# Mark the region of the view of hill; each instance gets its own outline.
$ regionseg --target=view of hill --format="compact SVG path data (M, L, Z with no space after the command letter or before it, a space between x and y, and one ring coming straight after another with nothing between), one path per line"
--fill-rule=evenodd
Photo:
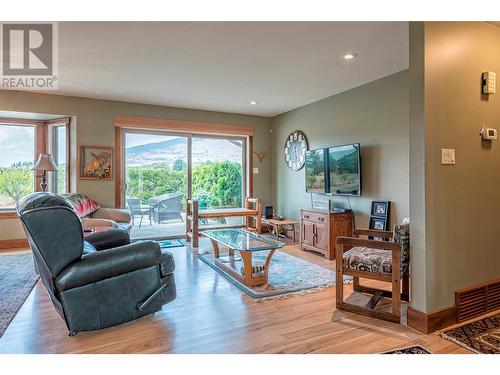
M166 165L171 168L176 160L180 159L186 161L187 157L187 140L184 138L175 138L166 141L149 143L126 148L126 154L127 166ZM241 162L242 158L242 144L238 141L230 141L221 139L203 138L193 138L192 148L193 166L207 161L218 162L227 161L234 162Z

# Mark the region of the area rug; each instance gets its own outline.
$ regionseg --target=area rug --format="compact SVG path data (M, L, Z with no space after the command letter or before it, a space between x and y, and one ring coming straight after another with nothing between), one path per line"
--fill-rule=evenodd
M8 326L20 309L38 280L39 276L34 273L33 259L31 253L21 253L23 254L0 255L0 338L4 333Z
M419 345L415 345L415 346L406 347L393 350L381 353L382 354L432 354L428 350L423 347Z
M500 354L500 314L498 314L487 317L441 332L442 337L466 348L478 354Z
M157 241L162 249L169 248L181 247L185 245L181 240L177 239L172 239L174 240L163 240Z
M221 269L215 266L213 253L210 250L198 255L198 258L216 271L241 290L252 298L256 302L286 298L291 296L311 293L320 291L335 285L335 272L283 252L278 251L274 254L270 264L270 269L268 274L269 280L269 286L263 286L247 287ZM253 264L264 264L267 257L268 251L261 251L253 254ZM344 283L349 284L352 280L350 276L344 276Z

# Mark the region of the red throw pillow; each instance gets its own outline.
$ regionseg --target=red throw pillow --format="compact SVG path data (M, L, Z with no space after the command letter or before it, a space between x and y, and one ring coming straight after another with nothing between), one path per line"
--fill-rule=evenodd
M63 196L71 202L76 212L80 218L87 216L99 209L101 206L95 201L82 194L64 194Z

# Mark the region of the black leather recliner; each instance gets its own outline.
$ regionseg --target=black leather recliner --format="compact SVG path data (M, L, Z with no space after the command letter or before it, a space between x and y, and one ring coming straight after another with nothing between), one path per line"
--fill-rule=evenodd
M147 241L131 243L127 231L114 229L84 237L81 221L69 201L62 197L51 193L40 192L28 195L19 201L16 208L28 238L33 255L36 268L47 290L56 310L66 323L71 335L83 331L94 330L117 325L160 310L162 306L176 298L176 290L174 276L175 263L171 253L162 252L157 242Z

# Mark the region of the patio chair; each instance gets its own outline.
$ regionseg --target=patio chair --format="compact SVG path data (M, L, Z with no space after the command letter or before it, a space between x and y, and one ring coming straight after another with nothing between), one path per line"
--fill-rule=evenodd
M141 228L144 215L148 213L150 225L151 225L151 219L150 208L151 207L143 206L141 200L138 198L127 198L126 201L128 210L130 211L132 219L132 224L135 225L135 220L134 222L135 215L140 215L140 219L139 228Z
M161 224L162 221L167 220L171 220L180 219L183 223L183 218L181 214L181 204L183 193L175 192L177 193L170 193L164 194L160 196L152 198L149 201L151 214L155 223Z

